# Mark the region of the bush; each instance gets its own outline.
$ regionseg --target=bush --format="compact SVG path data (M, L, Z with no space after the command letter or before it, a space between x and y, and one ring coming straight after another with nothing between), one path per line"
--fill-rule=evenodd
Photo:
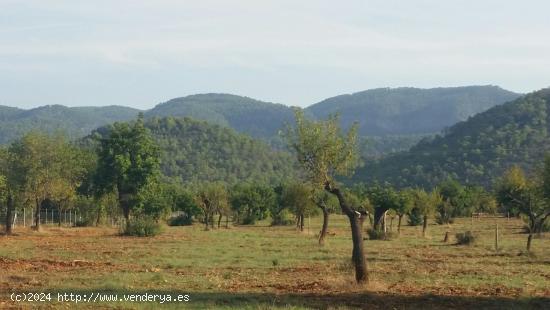
M146 237L155 236L161 233L162 230L160 224L154 220L150 218L139 218L135 219L131 219L130 221L124 230L123 234L126 235L131 236Z
M391 240L395 238L396 236L396 234L392 232L386 231L388 232L385 232L382 230L367 229L367 234L370 240Z
M418 208L414 208L407 214L408 216L407 221L409 226L417 226L422 224L423 222L423 216Z
M471 231L467 231L464 233L457 233L456 236L457 244L462 245L471 245L475 243L475 240L476 238Z
M175 217L170 218L167 223L168 223L169 226L185 226L192 225L192 217L184 214L182 214Z
M272 219L271 224L273 226L281 226L292 225L295 221L291 218L290 213L288 210L283 210L276 215L272 215Z

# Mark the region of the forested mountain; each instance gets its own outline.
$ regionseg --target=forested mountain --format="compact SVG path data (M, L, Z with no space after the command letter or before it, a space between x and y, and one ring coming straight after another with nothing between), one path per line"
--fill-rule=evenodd
M344 128L348 127L355 121L359 121L360 129L359 133L367 142L366 147L362 148L363 154L375 156L408 149L423 137L436 134L446 127L495 105L514 99L519 95L494 86L473 86L469 87L422 89L411 88L375 89L348 95L333 97L311 106L305 110L307 116L315 118L324 118L331 113L340 112ZM234 129L238 132L268 141L272 146L282 146L278 132L284 128L285 123L293 123L293 108L280 104L259 101L246 97L227 94L198 94L170 100L144 112L147 118L170 116L185 116ZM101 107L69 107L55 105L26 110L8 107L0 107L0 144L4 144L32 129L51 132L57 130L65 131L71 138L81 137L90 133L93 129L117 121L125 121L136 117L139 110L119 106Z
M515 99L521 95L493 86L469 86L467 87L435 88L430 89L408 88L385 88L373 89L348 95L342 95L330 98L308 107L307 110L318 118L325 118L330 114L338 112L341 114L342 125L347 128L355 121L359 122L359 134L365 136L408 135L413 134L436 134L445 128L496 105Z
M476 115L451 127L441 136L425 140L413 147L410 151L398 153L376 161L367 161L366 165L357 172L354 178L357 181L387 181L398 186L432 186L449 177L468 183L490 186L495 178L512 165L517 164L529 170L542 161L544 153L550 150L550 88L526 95L508 103L494 107L485 112Z
M145 121L145 126L150 129L154 139L161 149L161 170L165 176L186 182L207 181L223 181L232 184L238 181L245 181L276 184L282 180L293 176L296 170L294 157L288 153L275 151L266 143L252 138L246 135L237 133L233 129L187 118L168 117L164 118L154 117ZM104 135L109 129L109 125L95 131L92 135Z
M157 106L150 110L145 114L147 117L158 116L185 116L232 128L239 132L248 134L253 137L270 139L277 135L278 131L282 129L285 123L289 123L293 121L293 112L290 107L280 104L271 103L260 101L245 97L227 94L198 94L170 100Z
M134 118L138 115L139 110L131 108L119 106L91 107L67 107L59 105L49 105L27 110L4 106L0 106L0 144L5 144L21 136L30 130L34 129L47 132L62 131L66 133L70 138L78 138L87 135L95 128L117 121L126 121Z

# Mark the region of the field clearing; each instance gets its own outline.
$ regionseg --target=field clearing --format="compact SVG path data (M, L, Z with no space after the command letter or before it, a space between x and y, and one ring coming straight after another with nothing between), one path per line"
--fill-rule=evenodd
M114 228L61 228L46 225L41 233L18 227L14 236L0 238L0 308L28 309L36 307L70 309L74 308L143 309L169 308L258 309L282 308L287 309L333 309L364 308L368 309L439 308L550 309L550 235L534 239L532 255L524 253L527 235L522 232L522 220L501 218L459 219L451 226L429 225L427 238L421 238L421 227L403 226L401 236L393 241L364 241L370 274L370 283L364 287L355 285L350 259L352 246L347 218L333 214L329 227L330 234L323 248L318 245L315 236L321 225L321 218L313 218L303 234L291 226L270 228L265 221L255 226L241 226L204 231L202 225L183 227L167 227L161 235L151 238L121 237ZM153 302L78 303L52 301L43 303L13 302L9 297L10 292L41 292L45 291L87 294L105 292L124 294L144 293L189 294L190 302L161 304ZM474 246L454 246L454 233L472 230L479 238ZM494 251L494 227L498 223L500 231L500 252ZM452 237L449 243L441 242L447 229Z

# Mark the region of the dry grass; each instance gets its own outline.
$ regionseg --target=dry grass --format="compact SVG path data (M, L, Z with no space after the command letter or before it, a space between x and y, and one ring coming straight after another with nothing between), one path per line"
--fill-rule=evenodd
M314 234L320 228L320 219L312 219L309 233L299 233L292 227L255 226L203 231L200 225L189 227L167 227L162 235L152 238L120 237L114 228L64 228L50 227L39 233L19 228L14 236L0 238L0 293L38 291L142 293L146 292L189 293L192 301L184 304L163 304L167 308L228 308L232 309L297 308L457 308L550 308L550 237L534 239L532 255L525 254L526 235L521 233L522 221L515 219L460 219L451 226L429 225L428 238L421 238L421 227L403 227L400 238L390 241L365 241L371 281L367 286L355 286L350 266L351 244L346 219L340 216L332 216L330 226L331 235L324 247L318 247ZM451 236L470 229L478 238L474 246L460 246L441 242L447 230ZM125 303L101 304L101 308L156 308L161 305L154 303ZM0 300L0 308L31 308L39 304L12 303L4 293ZM500 230L500 251L494 251L494 227L498 222ZM72 304L52 302L41 306L72 309ZM97 308L98 304L79 304L80 307Z

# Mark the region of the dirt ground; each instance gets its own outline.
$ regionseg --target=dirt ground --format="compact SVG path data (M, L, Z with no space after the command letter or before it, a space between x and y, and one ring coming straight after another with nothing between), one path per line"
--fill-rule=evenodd
M243 226L203 231L200 225L188 227L166 227L161 235L151 238L119 237L117 228L100 228L45 227L41 233L18 227L13 236L0 236L0 309L73 308L154 309L158 308L257 309L285 308L296 309L404 309L425 308L550 309L550 235L534 239L532 253L524 252L526 235L522 233L522 220L501 218L461 219L451 226L429 225L427 238L421 237L420 227L404 226L399 237L389 241L365 240L370 280L368 285L359 286L354 283L350 261L351 242L345 218L333 215L330 226L331 235L323 248L315 240L321 219L313 218L303 233L292 227L270 227L264 223L254 226ZM45 292L53 294L68 292L84 295L103 293L130 294L189 294L191 300L184 303L128 302L60 302L56 299L44 302L15 302L9 297L14 293ZM477 238L474 246L462 246L442 241L446 231L453 235L470 229ZM499 227L500 250L494 249L494 230L497 223Z

